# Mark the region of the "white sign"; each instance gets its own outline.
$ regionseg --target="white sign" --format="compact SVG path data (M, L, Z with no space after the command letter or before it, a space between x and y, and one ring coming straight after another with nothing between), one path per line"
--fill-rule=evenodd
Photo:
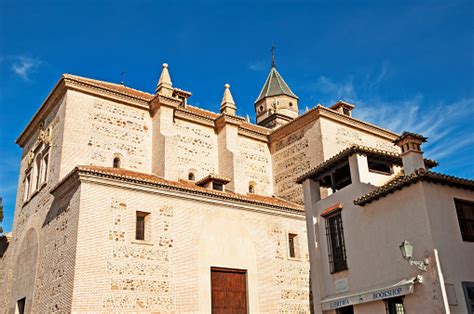
M346 292L349 290L348 283L348 278L342 278L334 281L335 287L335 292L337 293Z

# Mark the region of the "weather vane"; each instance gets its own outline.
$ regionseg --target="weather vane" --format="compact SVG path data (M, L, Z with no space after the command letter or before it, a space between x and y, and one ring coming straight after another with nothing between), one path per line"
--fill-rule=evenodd
M271 53L272 55L272 67L275 67L275 56L274 52L277 47L272 43Z

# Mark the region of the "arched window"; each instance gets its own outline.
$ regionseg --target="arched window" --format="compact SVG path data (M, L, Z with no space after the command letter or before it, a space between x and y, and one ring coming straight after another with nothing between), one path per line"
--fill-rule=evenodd
M121 166L121 161L119 157L115 157L113 160L113 168L120 168Z
M249 184L249 194L255 194L255 184Z
M193 172L189 172L188 176L188 180L193 181L195 181L195 174Z

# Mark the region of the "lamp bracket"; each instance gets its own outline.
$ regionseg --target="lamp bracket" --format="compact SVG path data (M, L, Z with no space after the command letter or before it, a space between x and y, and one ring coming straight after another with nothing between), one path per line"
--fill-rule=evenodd
M427 271L427 268L425 262L421 261L410 261L412 260L409 261L410 265L412 265L416 266L419 270L426 271Z

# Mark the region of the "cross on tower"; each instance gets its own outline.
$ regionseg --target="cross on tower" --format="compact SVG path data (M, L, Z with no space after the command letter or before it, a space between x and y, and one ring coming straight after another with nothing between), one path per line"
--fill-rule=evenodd
M277 47L273 44L272 45L271 51L272 57L272 68L275 67L275 56L274 52Z

